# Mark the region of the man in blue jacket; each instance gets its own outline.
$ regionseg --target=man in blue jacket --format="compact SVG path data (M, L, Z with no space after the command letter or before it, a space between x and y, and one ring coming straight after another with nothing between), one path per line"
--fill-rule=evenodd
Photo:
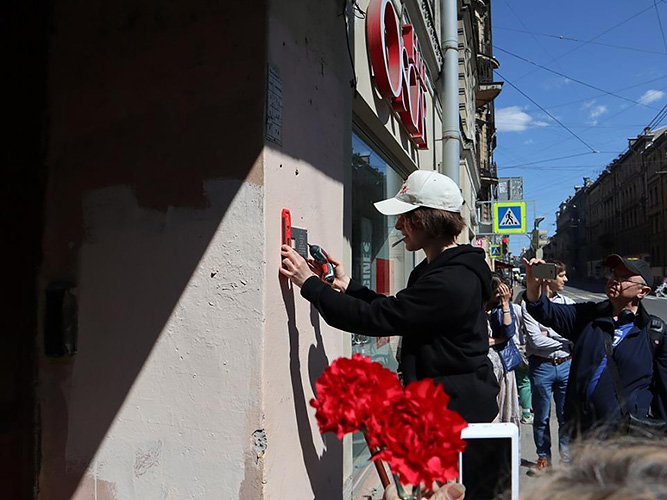
M526 261L526 288L525 297L527 311L540 323L551 327L563 336L575 342L565 402L565 418L571 433L576 435L601 426L618 427L627 416L625 409L634 416L642 418L649 416L667 421L667 343L662 338L654 350L650 344L653 340L649 332L651 318L641 303L642 299L650 293L653 277L650 266L644 260L630 260L613 253L605 261L610 270L605 290L608 300L597 303L590 302L570 305L556 304L548 300L543 293L543 280L533 278L533 266L545 262L539 259ZM614 378L606 352L605 339L609 340L614 364L617 368L619 384L622 389L621 400L617 396Z

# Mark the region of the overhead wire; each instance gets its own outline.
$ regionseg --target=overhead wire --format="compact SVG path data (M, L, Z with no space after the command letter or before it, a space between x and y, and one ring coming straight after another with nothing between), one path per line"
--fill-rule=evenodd
M659 9L658 9L656 0L654 0L654 6L656 13L656 15L661 33L664 46L667 54L667 42L661 21Z
M506 166L503 168L514 168L543 163L565 159L576 157L593 154L596 153L600 153L597 151L592 152L587 152L569 155L554 158L546 159L535 161L528 163L516 165Z
M553 179L545 179L545 185L538 185L538 187L530 190L530 198L537 198L536 195L540 195L545 192L550 190L555 187L570 183L579 178L584 178L581 174L574 175L565 177L553 183Z
M582 42L582 44L562 54L548 63L546 64L551 64L556 61L566 56L575 51L580 49L586 45L618 27L626 23L646 12L654 7L651 5L617 24L606 30L594 37L587 41ZM532 74L538 70L534 70L519 77L516 81L518 81ZM664 4L667 3L662 0Z
M526 30L521 30L513 28L494 26L494 30L496 29L521 33L530 34L534 38L537 36L552 38L560 40L603 46L612 48L659 55L667 55L666 52L638 48L592 41L581 40L576 38L567 36L533 32Z
M526 94L522 91L515 85L505 77L496 70L496 74L502 78L506 82L518 92L535 105L539 108L556 122L558 123L573 136L593 152L597 151L585 141L566 126L559 120L547 110Z
M530 28L526 25L521 18L512 7L508 1L509 0L503 0L509 9L523 27L527 30ZM538 45L546 54L550 58L554 61L554 57L544 45L540 41L537 37L531 34L532 37ZM560 70L562 70L561 66L556 67Z
M500 51L539 68L580 84L598 91L611 96L627 101L636 105L641 105L653 109L658 109L645 104L640 101L636 101L592 85L549 68L504 49L494 44L494 49Z
M651 121L647 126L649 129L653 129L659 126L662 121L666 116L667 118L667 103L660 111Z
M600 168L600 163L592 165L560 165L538 166L533 166L529 164L525 165L508 165L510 166L499 165L498 169L506 170L511 169L523 169L529 171L537 170L540 171L547 171L578 170L588 168L593 168L597 167ZM647 160L645 159L643 164L648 165L656 164L660 165L660 160ZM612 154L617 155L609 161L605 163L603 169L607 167L618 155L617 151Z
M625 125L595 125L595 128L606 129L613 129L633 127L644 127L646 124L629 124ZM566 125L570 128L575 129L581 128L582 129L588 129L592 126L589 124L583 124L575 125L569 123ZM548 124L540 124L538 128L560 128L560 126L556 124Z
M522 59L531 64L586 86L594 89L603 94L609 95L631 102L633 105L614 114L603 120L607 121L621 113L630 109L638 105L642 105L653 109L657 109L643 103L626 98L615 93L617 92L640 86L666 77L665 76L659 77L643 83L638 84L611 92L598 88L557 72L509 52L499 47L501 52L505 52L520 59ZM572 131L569 127L562 123L547 111L547 109L541 106L517 87L516 85L508 80L497 72L500 77L507 81L509 85L548 115L561 127L568 132L571 137L565 140L570 140L573 136L592 151L582 154L591 154L597 151L580 137ZM593 42L598 38L627 22L637 17L652 8L657 8L657 4L645 9L644 9L615 25L589 40L585 41L573 39L570 41L576 41L583 44L574 48L549 62L550 64L589 43L595 44L613 46L610 44L605 44L598 42ZM552 166L530 167L531 170L549 171L583 169L595 169L594 173L600 173L608 166L608 162L603 168L598 165L562 166ZM550 180L546 181L549 183L545 187L535 192L540 192L546 189L550 189L554 186L570 182L581 175L581 172L575 176L569 176L561 181L554 183ZM650 123L660 123L667 115L667 106L664 106ZM612 46L615 48L631 50L635 50L643 52L655 53L661 55L667 55L667 53L631 48L633 47ZM523 165L512 165L505 167L499 165L499 171L509 168L521 168ZM583 99L574 102L553 106L552 108L584 101L589 99ZM538 44L535 35L540 36L541 34L531 32L526 29L526 33L531 34ZM664 33L661 22L660 24L661 32L663 36L663 42L665 42ZM554 161L554 159L549 160L539 160L540 163L550 161ZM520 79L537 70L533 71L518 78ZM667 0L658 0L662 3L667 4ZM533 162L525 165L533 165L538 162ZM522 25L527 28L523 22L519 19ZM570 157L577 156L582 155L571 155ZM516 15L508 4L511 11ZM564 37L558 37L562 39L567 39ZM545 37L551 35L541 35ZM590 130L593 126L585 130ZM608 129L613 127L604 127ZM666 48L667 50L667 43L665 43ZM548 125L551 127L555 125ZM561 143L566 141L559 141Z
M599 121L598 124L591 126L584 130L579 133L587 132L587 131L597 127L601 123L605 123L617 116L634 108L636 105L632 105L613 114ZM559 141L545 147L540 150L543 152L552 148L560 145L572 139L569 137ZM611 140L601 144L606 144L611 142L615 142L617 140ZM667 86L666 86L659 90L662 91L667 91Z
M546 108L549 109L553 109L583 102L598 98L603 96L605 94L599 94L586 98L553 105ZM660 80L667 78L667 75L664 75L653 79L629 86L618 89L613 91L615 93L646 85L654 82Z

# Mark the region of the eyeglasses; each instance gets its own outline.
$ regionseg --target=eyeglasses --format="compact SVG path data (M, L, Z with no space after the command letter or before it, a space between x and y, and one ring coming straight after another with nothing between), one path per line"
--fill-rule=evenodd
M634 281L628 278L625 278L617 276L614 271L610 270L605 274L606 279L614 281L620 284L627 283L640 286L647 286L642 282L640 282Z

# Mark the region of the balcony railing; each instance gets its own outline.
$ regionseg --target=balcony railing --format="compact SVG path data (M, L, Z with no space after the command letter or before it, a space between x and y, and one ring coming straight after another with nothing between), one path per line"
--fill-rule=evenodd
M496 179L498 178L497 171L497 166L495 162L490 162L486 161L480 163L480 177L487 178Z

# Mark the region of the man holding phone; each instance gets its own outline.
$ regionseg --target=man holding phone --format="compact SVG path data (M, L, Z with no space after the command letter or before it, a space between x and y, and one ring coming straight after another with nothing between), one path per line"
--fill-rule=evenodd
M664 330L664 325L659 318L651 317L641 303L642 299L650 293L653 280L652 270L646 261L624 258L613 253L604 261L609 270L605 291L608 299L600 303L554 304L543 293L545 280L535 276L535 270L546 263L540 259L524 260L526 267L526 291L524 296L528 313L540 323L550 327L564 337L574 341L571 367L565 401L564 413L570 434L578 435L602 426L606 430L627 429L631 416L640 419L651 417L667 421L667 348L661 331L657 343L652 345L657 321Z
M529 472L531 474L542 470L551 465L551 450L550 419L552 395L555 402L558 423L559 449L562 464L569 462L568 444L569 440L565 427L564 406L572 355L572 342L560 335L550 327L540 324L527 311L525 302L522 300L522 310L525 330L526 352L528 359L528 373L531 385L532 407L534 412L533 435L538 457L536 464ZM550 259L547 263L533 268L533 277L545 279L544 291L548 299L557 304L574 304L573 300L563 295L562 292L567 282L566 265L560 261Z

